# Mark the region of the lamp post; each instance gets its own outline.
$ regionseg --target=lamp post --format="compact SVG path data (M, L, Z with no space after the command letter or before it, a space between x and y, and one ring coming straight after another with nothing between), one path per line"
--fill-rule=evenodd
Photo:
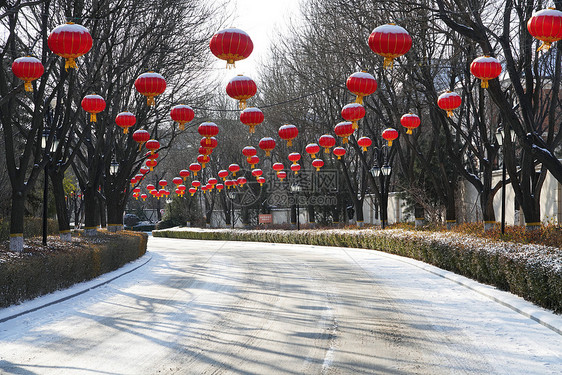
M380 192L381 199L380 206L381 228L385 230L387 218L387 207L388 199L389 177L392 172L392 167L388 163L388 146L383 146L380 148L375 148L375 154L376 160L375 164L370 171L375 180L379 179L381 187ZM378 166L382 163L382 167Z
M58 141L55 135L53 137L50 149L47 149L47 145L50 135L48 128L43 131L41 142L41 147L45 154L47 161L44 168L44 182L43 201L42 224L42 244L47 246L47 225L48 203L48 168L50 163L51 153L56 151L58 145Z
M505 131L503 127L499 127L496 133L496 137L498 144L501 148L503 157L502 164L502 198L501 227L501 231L502 235L505 234L505 204L506 186L505 182L506 178L505 150L505 145L504 141L505 137ZM515 141L515 133L511 128L509 132L510 135L510 139L512 143Z
M301 190L301 186L296 182L291 185L291 190L296 196L296 202L295 200L296 208L296 216L297 226L297 230L300 230L300 218L299 199L299 194Z
M109 171L112 176L116 176L118 172L119 168L119 163L114 159L113 158L110 164Z
M234 208L233 206L236 195L234 192L230 191L226 193L230 201L231 209L230 207L231 220L231 224L233 230L234 228Z

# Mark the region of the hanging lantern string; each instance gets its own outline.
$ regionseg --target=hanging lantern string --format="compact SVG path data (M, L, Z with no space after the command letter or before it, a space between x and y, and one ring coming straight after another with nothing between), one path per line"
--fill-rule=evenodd
M334 84L336 85L329 86L313 92L309 93L299 97L289 99L281 102L265 105L259 106L260 109L270 108L273 107L280 106L301 100L308 97L317 95L335 87L344 88L341 84ZM192 106L193 109L209 111L220 112L240 112L240 109L225 109L209 108Z

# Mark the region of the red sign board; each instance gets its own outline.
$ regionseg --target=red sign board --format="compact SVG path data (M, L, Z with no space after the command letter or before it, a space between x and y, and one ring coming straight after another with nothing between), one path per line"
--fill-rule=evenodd
M269 224L273 223L273 218L272 214L259 214L259 224Z

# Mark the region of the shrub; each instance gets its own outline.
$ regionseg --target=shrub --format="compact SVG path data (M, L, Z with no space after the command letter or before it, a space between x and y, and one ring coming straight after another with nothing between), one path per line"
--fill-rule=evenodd
M26 249L36 249L18 254L5 251L0 258L0 307L4 307L61 289L66 288L76 283L92 279L104 273L110 272L143 255L146 251L147 240L148 236L144 233L124 232L115 233L101 232L90 241L88 237L73 238L71 244L50 238L48 247L41 247L40 239L27 241Z

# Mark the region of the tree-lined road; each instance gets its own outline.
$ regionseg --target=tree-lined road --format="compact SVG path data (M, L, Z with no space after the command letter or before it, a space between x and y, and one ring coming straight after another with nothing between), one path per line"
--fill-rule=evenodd
M150 238L149 253L153 258L147 265L107 285L72 299L0 324L0 372L10 374L400 374L562 374L562 336L471 290L390 256L373 251L275 244L210 241L196 241Z

